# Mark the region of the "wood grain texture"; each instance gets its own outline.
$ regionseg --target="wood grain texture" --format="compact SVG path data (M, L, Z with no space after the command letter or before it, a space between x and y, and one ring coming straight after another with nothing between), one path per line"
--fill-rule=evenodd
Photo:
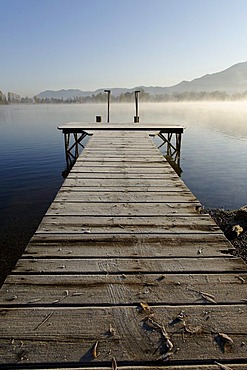
M98 213L102 215L115 216L115 217L122 216L137 217L135 216L143 217L141 216L164 217L169 224L171 217L168 216L174 216L174 221L176 218L176 214L178 211L178 206L182 215L188 213L195 221L198 214L195 209L197 204L190 203L192 199L188 194L187 203L182 203L178 202L174 206L171 198L169 202L164 203L148 202L126 202L126 203L114 201L106 204L98 202ZM61 201L52 203L47 213L48 216L81 216L93 215L93 212L97 204L79 202ZM210 219L211 224L214 225L212 229L216 229L215 223ZM205 222L209 219L205 216ZM184 196L186 200L186 195L184 195Z
M232 257L218 258L203 258L196 257L194 258L174 258L170 259L162 258L132 258L126 259L96 258L86 259L80 258L51 259L25 259L23 258L19 259L13 272L18 273L22 272L37 273L61 273L61 271L64 273L99 273L103 274L112 273L161 273L167 273L175 271L179 273L188 272L200 272L212 272L211 273L220 271L225 272L233 272L238 273L247 271L247 265L239 258Z
M137 305L141 301L149 302L153 304L163 304L192 305L207 304L212 305L212 301L207 300L207 296L203 296L202 292L206 292L214 297L215 304L244 304L244 299L247 299L247 288L240 278L247 280L247 273L237 274L216 273L214 274L196 274L192 273L188 274L179 273L175 274L149 274L131 275L127 274L111 275L107 274L103 275L66 275L62 271L60 275L17 275L13 274L8 276L6 280L4 289L0 297L0 305L9 305L11 301L16 305L61 305L65 306L74 305L112 305Z
M124 258L133 257L198 257L202 258L207 257L216 257L229 256L229 251L233 250L232 245L224 238L219 234L200 234L186 235L188 234L173 235L163 234L158 237L150 235L132 236L134 235L121 235L121 238L117 237L106 240L105 236L96 238L95 234L93 237L89 234L85 234L83 240L66 239L62 239L60 235L60 241L53 240L53 236L49 241L49 236L39 236L35 235L30 242L23 255L37 257L54 257L65 258L69 256L80 257L113 257L111 258L120 257Z
M161 343L161 333L149 327L144 320L148 313L140 312L139 307L120 307L60 308L55 307L43 308L5 308L0 311L2 320L0 344L0 362L16 361L19 350L26 350L26 359L23 357L23 362L36 362L43 358L46 362L69 361L87 363L93 362L111 361L113 356L120 361L136 363L148 361L154 364L166 352ZM212 306L203 305L199 306L181 306L149 307L153 312L155 322L164 324L174 346L172 361L201 361L209 359L219 361L228 361L232 358L240 360L246 358L246 347L240 344L245 340L247 333L247 326L242 324L246 318L247 307L243 305L226 306L216 305ZM218 333L225 333L231 338L232 343L224 347L224 351L218 340ZM93 359L92 350L94 343L98 342L97 357ZM184 323L176 319L182 311L185 316ZM114 330L114 335L109 333L110 325ZM187 330L198 330L193 334ZM6 342L12 337L11 343Z

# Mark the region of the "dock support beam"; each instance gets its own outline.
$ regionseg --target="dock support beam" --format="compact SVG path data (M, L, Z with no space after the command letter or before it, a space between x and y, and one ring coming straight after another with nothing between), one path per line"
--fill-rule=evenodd
M178 174L179 175L181 175L182 171L180 167L181 146L182 138L182 133L170 132L166 133L166 137L164 132L160 131L158 135L161 140L164 141L158 146L159 150L163 145L166 145L166 151L164 155L165 157Z
M80 142L88 135L86 132L82 132L79 136L77 132L72 133L70 132L64 132L64 136L65 150L66 159L67 167L70 168L72 167L79 155L79 147L84 148L84 145Z

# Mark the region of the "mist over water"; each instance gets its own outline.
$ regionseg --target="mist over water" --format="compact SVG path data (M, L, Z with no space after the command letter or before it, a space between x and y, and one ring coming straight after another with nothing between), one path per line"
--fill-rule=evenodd
M62 173L65 168L64 144L62 133L57 130L57 126L69 121L95 122L95 115L102 115L102 121L106 122L107 108L106 104L63 104L59 105L18 105L0 106L0 169L1 173L0 182L0 230L1 238L0 245L6 264L13 249L18 247L21 253L23 248L35 230L63 182ZM139 112L141 123L179 124L186 128L183 135L181 158L182 178L190 189L205 207L232 209L238 208L247 203L247 102L193 103L140 103ZM134 104L112 104L110 108L110 122L132 122L135 114L135 108Z
M198 198L205 207L232 209L238 208L247 203L247 165L246 161L247 155L247 102L219 103L178 103L170 104L166 106L162 104L162 113L159 109L159 119L165 118L165 122L184 125L185 127L182 144L182 155L181 166L183 171L182 178L192 191Z

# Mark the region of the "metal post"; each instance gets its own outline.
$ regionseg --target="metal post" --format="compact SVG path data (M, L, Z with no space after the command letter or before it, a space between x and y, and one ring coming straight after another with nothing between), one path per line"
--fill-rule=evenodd
M136 111L136 115L134 117L134 123L139 123L139 117L138 104L138 100L140 91L138 90L139 91L135 91L135 99Z
M108 108L107 113L108 111L107 117L107 121L109 124L110 118L110 96L111 90L104 90L104 92L108 94Z

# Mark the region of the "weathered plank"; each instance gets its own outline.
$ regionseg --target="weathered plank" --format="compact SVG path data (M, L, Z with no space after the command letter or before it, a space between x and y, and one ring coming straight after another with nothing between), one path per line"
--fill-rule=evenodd
M93 176L88 178L78 175L80 176L73 176L66 179L62 187L82 187L96 189L98 188L103 189L110 190L117 187L122 191L128 192L129 191L140 191L144 190L148 191L164 191L169 190L182 189L186 192L188 192L188 188L176 177L164 178L141 178L137 177L107 178L94 178Z
M145 193L143 192L154 194L152 193L169 192L173 192L178 190L182 190L185 188L181 185L177 184L172 184L168 186L155 187L149 186L122 186L118 187L116 186L112 187L106 186L105 187L101 186L81 186L74 183L74 185L68 184L68 186L66 182L61 189L61 191L76 190L80 191L93 192L91 193L98 192L109 192L109 191L113 193L116 192L123 193L136 192L138 196L139 194L137 193ZM198 200L195 201L199 204ZM187 188L185 193L186 194L187 192Z
M82 243L95 241L98 242L107 242L114 243L120 239L126 243L130 243L142 241L142 242L151 243L160 241L164 243L171 240L181 240L185 237L184 241L189 239L192 242L197 242L199 237L205 240L209 239L210 240L214 239L218 240L217 238L225 240L224 236L222 234L214 233L190 233L188 234L184 233L176 234L168 233L164 234L154 233L150 234L132 233L133 234L117 233L108 234L102 233L95 233L92 235L91 233L71 234L38 234L35 233L31 240L34 243L44 243L44 245L48 243L61 243L62 247L64 245L68 246L79 242ZM229 250L233 250L230 247Z
M114 151L110 151L106 148L105 150L91 151L87 151L89 150L85 149L83 154L83 158L87 160L91 158L99 157L102 158L112 158L117 159L121 158L130 159L132 160L133 156L138 156L136 155L140 154L138 150L134 151L130 151L126 149L127 150L123 151L121 149L116 152L116 150ZM143 159L152 157L155 154L154 149L151 148L142 152L142 154L141 158ZM159 153L161 161L163 162L164 157L162 157L161 153ZM155 159L157 159L156 157L155 155Z
M5 282L4 288L1 293L0 300L0 305L52 305L56 304L63 305L82 305L86 306L97 305L136 305L141 301L151 302L152 304L175 305L192 305L207 304L212 305L213 300L217 304L244 304L247 299L247 284L242 282L247 280L247 273L237 274L166 274L144 274L130 275L126 274L114 275L68 275L62 273L59 275L9 275ZM211 296L202 295L207 293Z
M104 187L102 188L109 187L107 188L116 187L134 187L143 188L147 187L152 188L159 187L157 188L163 187L163 191L170 186L184 186L174 175L174 178L166 179L155 179L149 178L141 179L131 178L115 179L111 178L107 179L102 178L102 179L78 178L67 178L64 183L64 186L79 186L83 187L83 186L87 187L91 186L96 187Z
M153 168L162 169L164 164L159 161L153 162L140 161L138 162L133 162L125 161L124 159L121 161L92 161L86 161L82 162L83 164L83 168L92 167L97 168L95 167L108 168L118 168L120 167L124 169L128 168L138 168L142 169ZM80 161L80 156L77 161L79 165Z
M153 152L158 150L157 147L150 147L148 146L147 148L143 147L143 143L139 148L133 148L133 145L126 146L120 145L122 146L118 146L112 145L113 146L106 145L105 147L99 146L97 142L94 142L90 149L87 145L84 150L84 154L88 155L103 154L115 155L116 156L121 156L125 155L129 156L134 154L137 155L150 153L153 154L155 153ZM95 147L95 144L97 144L97 147ZM160 154L160 152L157 153Z
M100 178L104 178L104 174L106 179L112 175L117 178L127 177L134 178L169 178L174 176L174 171L170 168L164 168L162 172L162 170L153 171L153 169L149 167L145 168L131 168L121 169L121 167L112 168L112 167L107 168L97 167L74 167L70 170L70 177L80 176L83 177L95 178L95 176Z
M106 211L110 215L117 217L118 216L127 216L131 217L138 216L138 217L145 216L167 216L167 222L170 218L169 219L168 215L174 215L175 218L178 208L181 214L187 214L186 208L192 214L196 215L195 206L196 204L190 202L186 203L176 203L177 209L172 203L172 198L169 203L160 203L150 202L144 203L130 202L126 203L118 202L107 203L102 204L102 211L98 208L99 216L103 212L104 215ZM50 207L47 213L47 215L53 216L60 215L60 216L65 215L78 215L76 216L90 214L90 209L94 210L93 203L85 203L62 201L60 202L54 202ZM211 222L213 232L216 228L216 225L212 220ZM205 221L207 218L205 216Z
M166 205L172 210L177 212L178 208L176 204L172 203L180 203L179 212L186 212L191 208L190 212L194 214L196 209L200 204L194 196L190 192L186 191L186 192L181 188L171 188L171 190L163 191L155 192L157 191L136 191L102 191L99 189L95 190L91 190L85 191L84 189L76 187L69 188L64 186L59 192L55 198L54 202L68 201L76 201L87 202L92 204L92 202L98 202L98 206L105 208L102 202L113 203L119 202L122 203L127 203L129 202L136 203L140 202L145 203L167 203ZM181 202L189 202L193 204L181 204Z
M56 234L61 233L65 234L74 233L82 234L89 233L111 233L130 234L134 233L151 234L162 234L195 233L221 233L220 228L213 223L211 218L197 216L189 217L176 215L176 218L166 216L158 217L128 216L122 217L114 216L114 210L108 212L108 216L101 215L87 216L87 212L80 213L76 203L73 210L69 216L67 207L65 212L61 211L59 216L55 216L56 207L53 213L49 213L50 217L46 216L43 220L35 234L49 233ZM117 208L115 213L118 213Z
M152 155L147 153L147 154L141 156L141 158L137 156L137 154L124 155L124 154L119 153L119 155L111 154L113 155L111 155L107 153L104 154L102 153L88 154L83 156L83 160L81 157L80 162L80 163L92 161L101 161L120 162L124 160L124 161L129 163L143 161L148 163L153 161L155 162L162 163L166 160L161 156L160 158L153 153Z
M90 273L99 273L103 274L112 273L161 273L159 274L175 272L180 273L202 273L231 272L238 273L247 271L247 265L239 258L232 257L218 258L201 258L197 257L191 258L144 258L128 258L124 259L114 258L73 258L55 259L51 258L47 259L27 259L23 258L19 259L13 272L18 273L79 273L85 274Z
M104 165L104 164L108 165L112 165L117 164L117 165L121 164L126 166L127 165L138 166L143 166L147 167L149 165L153 165L151 166L160 165L166 160L164 159L160 159L154 156L153 159L149 156L143 158L135 157L125 159L124 157L120 158L103 158L99 156L99 157L93 156L95 157L86 158L82 157L77 161L82 165L86 164L90 165L93 164Z
M70 172L70 178L77 179L81 178L82 179L86 178L95 179L127 179L125 178L132 179L147 179L158 180L162 180L165 178L171 178L172 171L165 174L167 175L154 173L155 174L149 173L150 174L134 173L130 174L123 171L124 172L114 173L116 172L99 173L95 172L95 173L82 172L78 172L75 170Z
M211 257L229 255L229 251L233 250L232 246L222 235L216 234L199 234L189 235L185 234L172 236L162 234L158 237L152 238L151 235L144 235L138 238L122 234L121 238L114 238L110 241L103 240L105 238L98 239L90 237L90 234L84 234L88 239L80 240L62 239L57 242L48 239L47 235L43 241L38 241L38 237L34 236L25 250L24 255L38 257L68 257L68 255L82 257L159 257Z
M74 172L79 173L113 173L123 173L127 175L128 174L141 174L150 174L154 175L159 174L163 174L164 178L165 177L169 175L166 175L171 173L174 177L174 170L172 170L170 166L167 162L165 163L161 166L153 168L152 166L140 167L137 166L133 167L131 166L123 168L121 165L111 166L110 167L104 166L103 167L98 165L92 166L81 166L77 161L71 170L69 174L73 174Z

